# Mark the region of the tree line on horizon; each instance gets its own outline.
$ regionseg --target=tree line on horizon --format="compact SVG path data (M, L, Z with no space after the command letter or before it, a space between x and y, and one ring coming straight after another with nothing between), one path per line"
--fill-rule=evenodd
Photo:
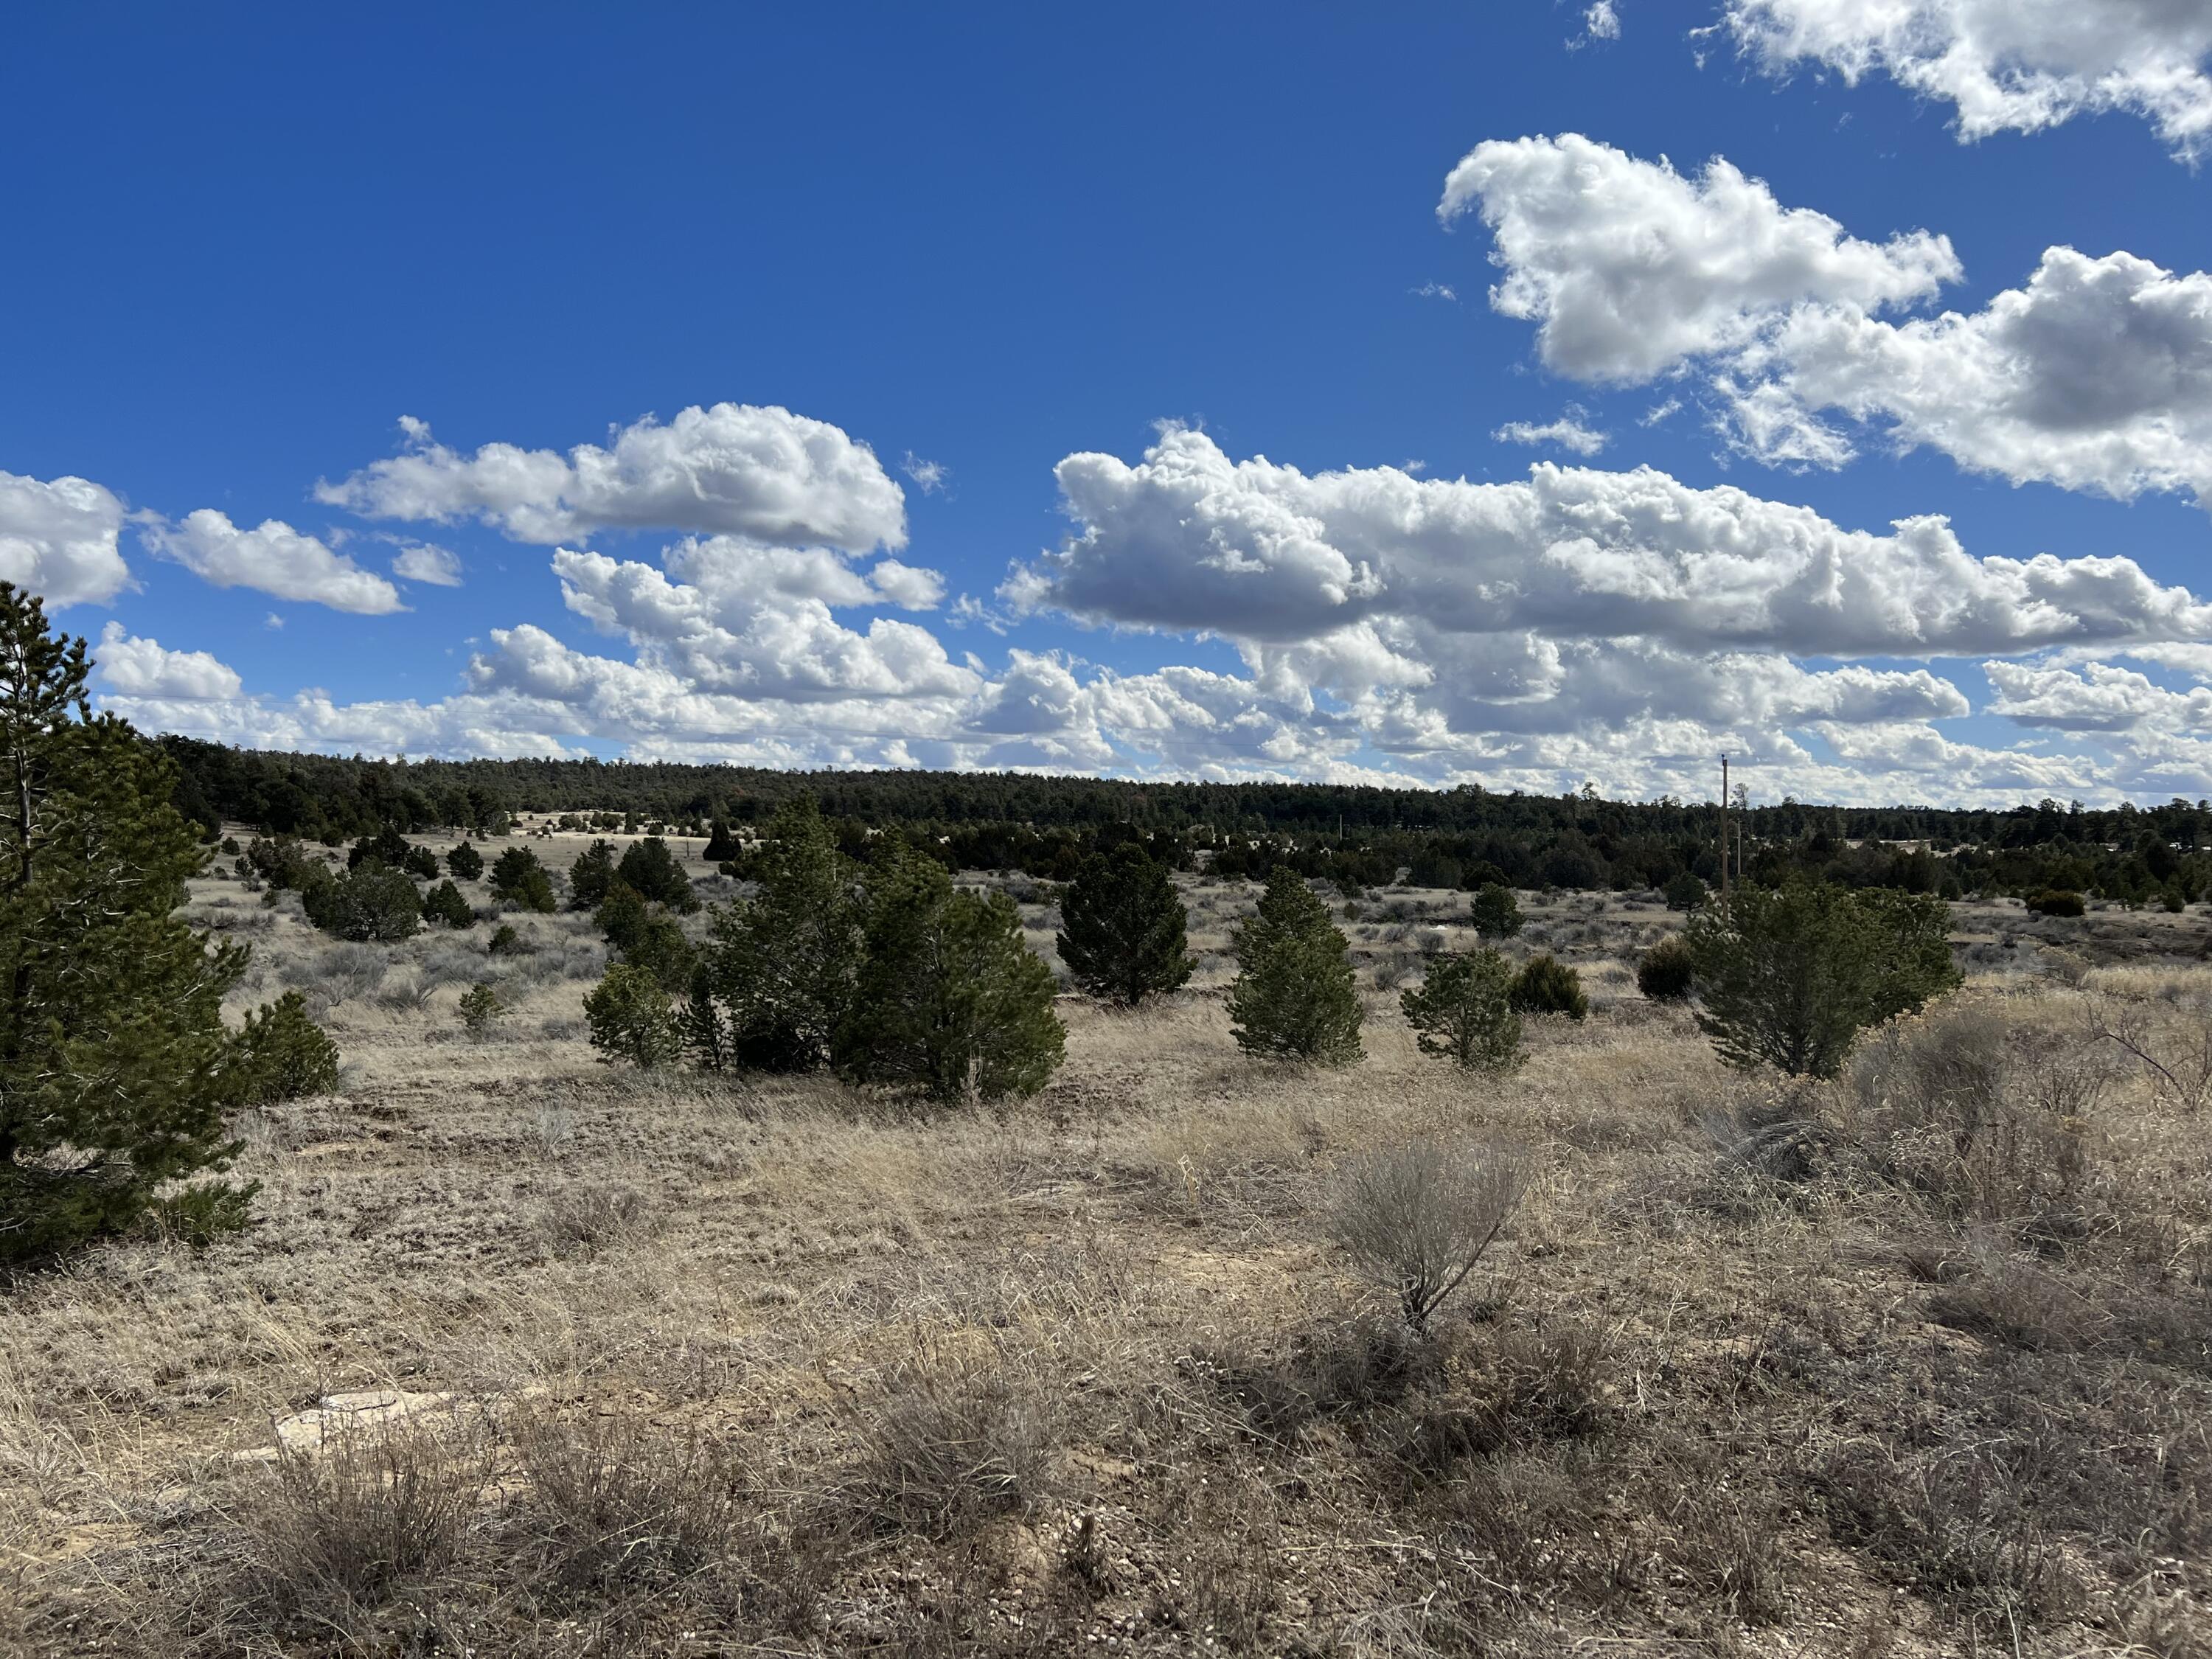
M438 828L502 836L517 812L564 814L575 827L714 836L718 860L791 800L810 799L848 853L884 830L896 830L951 871L1005 870L1064 883L1089 857L1133 841L1169 866L1262 881L1279 863L1343 886L1386 887L1402 875L1413 884L1474 890L1492 883L1523 890L1662 890L1685 877L1718 884L1720 812L1712 804L1609 801L1588 788L1557 797L1464 787L1442 792L1328 784L1158 782L1072 776L927 772L779 772L759 768L568 760L393 761L244 750L170 735L158 741L176 769L175 807L210 837L227 822L334 845L389 828L404 834ZM2174 908L2212 896L2212 802L2174 800L2156 806L2094 809L2050 800L2010 809L1850 808L1785 802L1741 810L1743 880L1773 888L1791 876L1948 896L2074 893Z

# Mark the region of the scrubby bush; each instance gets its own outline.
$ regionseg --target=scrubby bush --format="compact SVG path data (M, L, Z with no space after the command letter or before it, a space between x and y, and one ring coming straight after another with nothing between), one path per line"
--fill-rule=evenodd
M2086 911L2081 894L2069 890L2045 889L2029 896L2024 902L2026 908L2033 913L2053 917L2073 918L2082 916Z
M1694 963L1687 945L1677 936L1661 940L1643 952L1637 963L1637 981L1641 993L1653 1001L1677 1001L1688 1000L1694 984Z
M1853 889L1795 878L1779 889L1740 886L1725 904L1707 906L1692 917L1682 937L1692 959L1700 1024L1724 1061L1744 1068L1769 1064L1791 1075L1835 1076L1858 1030L1919 1007L1961 982L1948 944L1948 908L1937 897L1883 889Z
M503 851L491 866L489 886L494 896L521 908L542 914L551 914L557 907L549 873L530 848L514 846Z
M1512 970L1500 953L1486 947L1462 955L1443 955L1431 960L1423 985L1401 993L1401 1005L1423 1053L1450 1059L1466 1070L1506 1070L1519 1063L1522 1023L1511 1003Z
M1334 1236L1361 1270L1397 1297L1404 1323L1414 1334L1425 1333L1437 1308L1462 1285L1503 1230L1526 1185L1519 1161L1498 1152L1475 1149L1453 1140L1429 1138L1365 1152L1351 1159L1340 1176L1332 1224Z
M569 908L580 910L595 909L604 902L615 883L615 854L612 844L602 839L595 841L572 862L569 877Z
M410 847L401 866L410 875L422 880L434 881L439 878L441 869L436 855L428 848L418 844Z
M1547 951L1530 957L1514 977L1510 993L1513 1006L1522 1013L1563 1014L1577 1022L1586 1018L1589 1009L1578 972Z
M327 866L294 837L281 835L269 840L257 836L248 843L241 860L241 877L248 873L276 890L303 890L312 884L330 878Z
M446 866L455 879L474 881L483 874L484 861L481 854L472 844L465 841L450 849L446 856Z
M1023 939L1018 908L1006 895L955 891L942 865L915 852L893 854L874 873L867 902L864 958L852 1005L835 1043L838 1070L854 1080L915 1087L933 1100L1033 1094L1044 1086L1064 1059L1065 1031L1053 1009L1055 988L1051 971Z
M532 1534L551 1547L553 1580L563 1593L619 1606L625 1597L650 1600L680 1592L685 1585L741 1556L756 1491L741 1437L710 1436L655 1422L637 1413L569 1414L536 1409L517 1414L511 1434L515 1459L528 1485L520 1499Z
M1047 1395L1004 1365L934 1358L910 1362L891 1376L884 1397L868 1416L869 1453L864 1473L878 1518L885 1523L943 1536L990 1514L1024 1508L1043 1495L1052 1464L1054 1428Z
M681 1053L681 1033L666 991L651 970L627 963L611 966L597 988L585 996L584 1006L591 1043L608 1061L622 1060L647 1069L672 1062Z
M1124 843L1108 855L1088 858L1061 898L1063 928L1057 937L1058 951L1079 984L1091 993L1134 1007L1148 994L1176 989L1188 980L1194 964L1186 950L1187 920L1184 907L1168 872L1135 843Z
M1332 1063L1347 1063L1362 1058L1359 1030L1363 1016L1344 934L1332 924L1327 908L1289 865L1278 865L1271 872L1255 916L1240 932L1236 944L1241 969L1231 990L1228 1006L1236 1042L1249 1053Z
M471 1036L479 1038L488 1034L490 1029L506 1012L506 1005L487 981L478 981L459 1000L458 1010L465 1029Z
M1881 1173L1922 1193L1961 1219L2007 1224L2042 1242L2088 1224L2081 1210L2090 1188L2102 1098L2114 1075L2117 1054L2087 1031L2066 1030L2014 1018L1994 999L1967 997L1937 1004L1923 1014L1901 1016L1867 1032L1844 1067L1840 1093L1845 1133Z
M404 869L413 848L397 829L386 823L373 836L362 837L349 851L347 863L348 871L356 871L367 864L376 863L392 870Z
M312 883L302 890L303 908L309 922L336 938L357 942L392 942L412 937L419 929L422 902L414 882L404 872L370 859L343 876Z
M688 914L700 908L690 881L665 841L659 836L648 836L629 847L616 867L617 878L649 902L662 904L674 911Z
M1511 938L1521 931L1523 921L1514 891L1499 882L1486 882L1477 890L1471 905L1471 921L1484 939Z
M471 907L449 878L442 880L423 895L421 903L421 913L425 922L437 922L455 929L468 929L475 925L476 918Z
M1669 908L1686 914L1694 911L1705 902L1710 894L1706 884L1692 872L1683 870L1667 881L1662 894Z
M530 947L512 924L501 923L495 930L487 942L488 954L497 956L517 956L528 954Z
M237 1074L240 1103L256 1105L280 1103L335 1091L338 1082L338 1053L333 1042L308 1014L302 994L290 989L272 1003L248 1013L232 1048L232 1064Z
M246 1492L237 1512L260 1595L285 1617L316 1628L341 1629L406 1591L450 1572L484 1524L492 1471L483 1436L449 1420L438 1425L401 1422L332 1434L315 1450L284 1450Z

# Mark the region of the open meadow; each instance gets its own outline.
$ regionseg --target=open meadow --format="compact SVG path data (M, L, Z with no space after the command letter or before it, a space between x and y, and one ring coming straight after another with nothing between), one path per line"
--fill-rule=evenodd
M108 1243L19 1285L0 1311L0 1644L33 1654L952 1654L1649 1655L2212 1655L2212 981L2203 915L2099 909L2075 921L1957 906L1963 992L1865 1042L1841 1082L1817 1085L1724 1069L1685 1007L1641 997L1634 957L1680 924L1655 897L1531 896L1513 956L1549 948L1583 973L1589 1018L1534 1018L1518 1072L1473 1076L1419 1053L1397 1006L1430 952L1471 944L1465 893L1389 890L1346 919L1367 1014L1364 1062L1323 1069L1243 1056L1222 1005L1251 884L1189 881L1191 985L1129 1012L1066 994L1067 1063L1034 1099L936 1108L836 1083L611 1068L586 1045L580 1002L608 958L587 915L508 915L527 949L488 957L485 925L390 945L336 944L226 874L193 884L194 922L254 947L235 1009L298 988L343 1056L337 1092L254 1111L240 1126L258 1224L200 1250L159 1239ZM1345 1160L1398 1145L1474 1146L1525 1170L1527 1188L1495 1246L1422 1337L1335 1242ZM1051 890L1013 880L1030 944L1053 960ZM455 1005L482 979L505 1012L472 1037ZM688 869L710 902L733 892L690 844ZM587 838L528 842L562 871Z

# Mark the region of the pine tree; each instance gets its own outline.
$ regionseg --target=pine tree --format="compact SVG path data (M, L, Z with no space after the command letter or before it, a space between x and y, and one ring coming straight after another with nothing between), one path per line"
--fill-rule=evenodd
M1055 988L1051 972L1023 939L1018 908L1006 895L955 891L941 864L908 850L890 857L875 875L866 929L866 955L851 1011L836 1043L838 1069L854 1080L915 1087L937 1101L1031 1094L1043 1087L1064 1059L1065 1031L1053 1009Z
M422 896L420 910L424 921L439 922L455 929L471 929L476 923L476 915L454 883L449 878L440 881Z
M347 860L348 870L358 870L366 863L374 862L393 870L404 869L412 848L398 830L386 823L374 836L362 838L349 850Z
M448 851L446 860L447 869L455 879L473 881L482 875L485 865L481 854L471 843L462 842Z
M308 1014L301 992L287 990L276 1001L246 1015L244 1026L234 1042L234 1062L240 1073L239 1103L264 1106L336 1091L338 1084L338 1054L334 1044Z
M1513 890L1500 883L1485 882L1477 890L1471 906L1471 920L1480 936L1486 939L1510 938L1520 933L1523 921Z
M1511 1000L1512 969L1496 949L1484 947L1466 954L1441 956L1431 961L1422 986L1401 993L1401 1003L1423 1053L1450 1059L1464 1069L1488 1071L1507 1070L1519 1063L1522 1024Z
M617 877L646 899L687 914L700 908L690 881L663 838L650 835L630 846L617 866Z
M696 963L681 1018L684 1050L702 1070L719 1071L729 1068L735 1061L734 1045L727 1017L714 994L714 976L708 963Z
M195 933L175 914L205 856L192 828L171 805L176 775L163 753L113 716L92 716L85 698L86 642L50 635L38 599L0 581L0 1261L38 1259L131 1224L159 1207L164 1184L224 1170L239 1149L225 1134L225 1116L242 1088L234 1047L221 1020L221 1002L244 968L245 951ZM248 1189L208 1182L182 1203L206 1218L241 1220Z
M681 1053L682 1036L666 990L650 970L625 963L610 967L596 988L584 998L590 1043L609 1061L623 1060L646 1069L674 1061Z
M1328 909L1287 864L1273 869L1254 919L1241 930L1237 942L1240 972L1230 992L1229 1006L1236 1041L1249 1053L1345 1064L1363 1057L1358 1031L1363 1016L1344 936L1330 921Z
M1738 885L1724 903L1707 904L1693 915L1681 938L1693 963L1699 1024L1725 1062L1742 1068L1770 1064L1791 1075L1835 1076L1859 1030L1920 1006L1962 981L1948 946L1949 911L1939 897L1881 889L1854 890L1794 877L1778 890Z
M372 859L341 878L319 876L301 889L304 911L310 923L337 938L355 941L392 942L412 937L418 930L422 902L412 879L403 872Z
M726 1011L733 1064L743 1068L781 1072L808 1072L830 1064L835 1037L851 1012L864 951L864 907L858 870L837 847L811 798L800 798L778 812L753 863L758 893L715 911L707 961L713 997Z
M645 936L651 915L643 898L626 884L617 882L612 885L593 915L593 921L611 945L625 954L636 947Z
M557 908L549 874L531 848L517 847L504 850L492 866L489 885L494 896L533 912L549 915Z
M615 858L613 846L603 839L597 839L573 862L569 875L570 908L576 910L595 909L604 900L615 882Z
M1637 963L1638 988L1647 999L1655 1001L1680 1001L1688 1000L1694 985L1694 963L1688 947L1679 936L1665 938L1643 952Z
M471 1037L479 1039L488 1035L492 1026L506 1012L506 1006L489 981L478 981L459 1000L457 1010L462 1019L465 1030Z
M632 944L623 949L623 960L653 973L665 989L672 993L689 990L696 963L694 951L680 925L656 906L648 910L642 927Z
M1107 856L1088 858L1062 897L1063 928L1056 939L1060 957L1084 989L1134 1006L1148 994L1176 989L1188 980L1194 964L1186 951L1187 912L1167 871L1135 843L1124 843Z

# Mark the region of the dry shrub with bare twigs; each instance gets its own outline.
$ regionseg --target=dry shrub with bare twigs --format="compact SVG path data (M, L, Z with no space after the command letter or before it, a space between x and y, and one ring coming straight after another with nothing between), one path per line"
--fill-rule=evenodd
M457 1421L434 1426L421 1420L338 1431L313 1450L287 1451L271 1462L238 1504L235 1516L247 1537L248 1577L272 1623L305 1622L341 1631L358 1629L397 1596L434 1583L459 1564L484 1521L483 1502L493 1475L489 1449L480 1425Z
M740 1451L728 1441L655 1427L634 1414L568 1418L538 1411L520 1416L512 1429L516 1462L530 1485L515 1521L542 1553L550 1581L571 1593L681 1581L732 1556L753 1511L754 1482Z
M1341 1175L1334 1218L1334 1236L1363 1272L1397 1296L1405 1324L1413 1333L1425 1332L1438 1307L1462 1285L1500 1233L1521 1197L1527 1180L1521 1160L1501 1150L1478 1148L1432 1136L1356 1155Z
M1048 1488L1057 1434L1045 1393L1030 1378L1011 1372L994 1357L928 1356L897 1369L866 1419L866 1457L863 1476L866 1504L878 1523L942 1536L988 1514L1019 1510L1039 1499Z
M547 1250L558 1258L591 1255L650 1231L654 1218L647 1194L632 1185L602 1182L558 1187L542 1201L537 1214L538 1231Z
M1996 1000L1966 998L1939 1005L1926 1014L1898 1018L1867 1035L1851 1057L1839 1093L1844 1132L1883 1175L1910 1187L1963 1220L2004 1224L2043 1238L2075 1236L2104 1223L2110 1195L2100 1188L2096 1158L2101 1102L2113 1078L2109 1058L2086 1032L2021 1020Z

